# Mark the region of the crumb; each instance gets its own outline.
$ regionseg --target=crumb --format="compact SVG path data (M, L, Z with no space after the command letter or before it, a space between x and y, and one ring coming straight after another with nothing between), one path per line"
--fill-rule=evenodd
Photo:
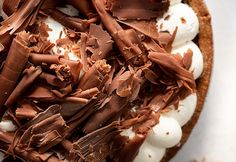
M169 15L168 15L163 19L166 21L168 21L169 20L171 16Z
M182 23L182 24L186 24L187 21L186 20L184 17L181 17L180 19Z

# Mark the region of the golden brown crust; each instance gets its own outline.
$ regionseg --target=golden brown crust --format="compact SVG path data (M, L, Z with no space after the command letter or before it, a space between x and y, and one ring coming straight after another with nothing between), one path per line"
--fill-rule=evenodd
M197 14L199 19L200 25L200 29L198 43L201 50L204 56L204 71L202 75L197 81L198 102L196 110L191 120L188 124L183 127L183 136L181 142L181 146L175 147L167 150L167 152L165 156L162 161L163 162L167 162L175 156L175 155L182 146L187 140L190 135L192 130L197 122L203 107L203 106L208 89L211 76L212 67L213 63L213 39L211 21L211 17L205 4L203 0L187 0L187 2L194 10Z

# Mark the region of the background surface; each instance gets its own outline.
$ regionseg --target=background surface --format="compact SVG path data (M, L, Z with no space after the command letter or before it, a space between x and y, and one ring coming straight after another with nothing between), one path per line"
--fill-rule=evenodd
M205 157L207 162L236 162L236 0L205 0L211 13L214 33L215 54L214 59L214 66L212 80L206 102L200 119L188 141L173 160L170 162L188 162L192 160L201 160Z

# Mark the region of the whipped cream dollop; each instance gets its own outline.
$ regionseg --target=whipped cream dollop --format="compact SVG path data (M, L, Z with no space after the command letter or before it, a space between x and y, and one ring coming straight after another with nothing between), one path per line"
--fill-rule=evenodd
M193 41L190 41L178 46L177 46L173 48L171 53L174 54L180 54L182 56L190 49L193 53L192 63L190 69L189 69L193 74L195 79L198 79L201 75L203 71L204 67L203 55L199 48Z
M157 27L159 32L163 32L167 31L171 33L171 34L175 31L176 27L178 28L177 32L176 37L173 43L173 46L177 46L192 40L195 38L199 31L199 23L197 15L195 13L191 7L186 4L180 3L172 6L170 6L169 10L166 12L162 18L158 19L157 23Z

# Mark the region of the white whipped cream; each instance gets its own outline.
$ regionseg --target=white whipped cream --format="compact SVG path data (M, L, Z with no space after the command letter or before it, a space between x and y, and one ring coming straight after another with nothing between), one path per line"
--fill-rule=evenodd
M171 53L174 54L181 54L179 55L184 56L184 52L185 54L188 50L188 49L192 50L193 54L192 62L191 66L189 70L192 72L193 72L194 78L197 79L200 77L203 71L204 67L203 55L199 48L194 42L190 41L188 42L183 44L179 46L173 48Z
M135 159L134 158L134 162L157 162L161 160L165 154L166 150L165 148L159 148L147 142L144 142L142 146L140 147L139 152Z
M146 140L148 142L154 146L156 147L163 148L170 148L178 144L181 139L182 135L182 131L180 126L179 124L174 118L170 117L161 116L159 120L159 123L153 127L150 131Z
M173 107L175 106L168 107L172 110L168 112L163 114L163 116L170 117L174 119L178 122L180 126L183 126L190 120L194 113L197 103L197 95L198 94L194 93L190 95L183 100L179 102L178 108Z
M170 0L170 5L173 6L173 5L181 3L181 0Z
M167 31L171 33L172 34L176 28L177 26L178 28L175 40L174 41L173 46L177 46L192 40L195 38L199 31L199 23L197 15L195 13L191 7L186 4L180 3L169 7L169 10L164 14L163 18L158 19L157 25L158 31Z
M0 129L6 132L14 132L17 128L13 123L12 121L8 120L4 120L0 122Z

